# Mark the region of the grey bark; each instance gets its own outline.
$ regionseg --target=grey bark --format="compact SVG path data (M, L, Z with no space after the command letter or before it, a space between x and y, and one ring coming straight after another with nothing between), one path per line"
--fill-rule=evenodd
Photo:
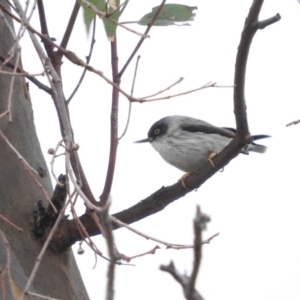
M0 299L6 296L7 300L17 299L24 288L34 266L36 258L41 249L42 244L33 237L31 231L32 211L36 206L37 201L41 199L47 205L45 198L41 190L32 180L16 156L4 141L0 137L0 214L22 228L24 232L19 232L0 219L0 228L5 235L9 243L11 258L10 266L11 280L9 280L8 273L5 269L8 259L7 248L3 240L0 236L0 265L5 285L5 292L0 290ZM49 174L39 143L34 124L33 112L24 79L16 76L13 89L12 102L12 122L8 122L8 115L0 119L0 129L8 138L11 143L34 169L42 168L47 176L37 178L50 195L52 195L52 187ZM41 264L30 291L60 299L89 299L74 258L72 251L70 249L58 255L48 250L42 260ZM7 56L8 52L13 44L13 38L3 20L0 17L0 55ZM6 111L9 88L11 77L0 73L0 114ZM7 67L3 70L12 72ZM28 295L26 299L34 299ZM6 0L0 0L3 4Z

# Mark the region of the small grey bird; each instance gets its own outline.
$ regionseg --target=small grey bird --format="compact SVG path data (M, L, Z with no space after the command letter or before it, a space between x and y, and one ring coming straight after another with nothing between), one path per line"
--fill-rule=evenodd
M162 158L170 164L187 173L191 173L197 170L208 161L214 166L212 159L228 145L236 135L236 130L229 128L222 128L214 126L204 121L190 117L174 115L163 118L152 125L148 133L148 138L136 142L139 143L150 142L154 149L158 151ZM252 143L245 146L241 153L246 154L250 151L260 153L264 153L267 148L262 145L256 144ZM269 137L268 135L255 135L251 137L253 141ZM185 187L182 177L181 181Z

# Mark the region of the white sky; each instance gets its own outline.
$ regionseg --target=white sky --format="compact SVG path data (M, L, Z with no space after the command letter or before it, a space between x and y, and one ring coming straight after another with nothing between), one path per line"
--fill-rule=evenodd
M284 124L300 118L300 89L299 85L300 53L299 31L300 25L300 5L296 0L290 1L266 0L261 13L261 20L280 13L282 17L281 21L257 33L252 44L247 71L246 96L250 129L252 134L271 134L272 138L261 142L269 147L265 155L253 154L236 158L225 169L206 182L197 192L192 192L170 205L164 211L132 225L149 235L175 243L190 244L193 239L192 221L196 205L200 205L203 212L212 218L204 237L220 232L220 236L214 239L211 244L203 247L203 258L197 285L198 290L205 299L257 300L300 299L299 187L300 145L300 125L286 128ZM220 85L232 85L236 51L246 15L252 1L227 0L201 1L180 1L190 6L198 6L196 18L190 27L160 27L151 29L151 38L146 40L139 53L141 57L135 95L144 96L158 91L168 86L182 76L186 80L166 94L172 94L198 87L210 81L215 81ZM117 165L112 194L112 213L128 208L160 188L174 183L182 176L182 172L164 162L149 144L137 145L132 142L146 137L149 127L160 118L169 115L179 114L200 118L218 126L236 127L233 111L232 89L213 88L178 98L146 104L134 104L129 129L119 146ZM109 128L111 87L94 74L87 74L85 81L70 106L71 116L76 141L80 146L79 154L88 179L96 198L101 194L105 179L109 145ZM179 271L190 273L193 255L191 250L166 250L162 247L154 254L131 261L137 266L116 266L116 299L171 299L176 300L183 299L181 288L168 274L158 270L159 266L173 260ZM55 146L61 138L55 111L50 97L30 84L35 120L43 151L48 162L47 149ZM91 299L104 299L107 263L100 258L94 270L94 254L85 246L86 253L81 256L75 255ZM74 1L45 1L50 34L60 41ZM122 228L115 233L118 250L126 255L131 256L150 250L158 243L142 239ZM110 46L104 35L102 26L98 26L95 48L92 65L110 75ZM83 59L89 53L89 41L80 15L68 49L75 52ZM121 68L138 41L138 37L124 30L118 29L119 62ZM161 1L131 1L121 20L138 20ZM64 59L63 72L63 81L66 97L70 95L82 71ZM41 66L35 58L35 53L24 40L23 49L23 61L25 69L32 73L41 71ZM121 134L127 118L128 101L121 96L119 114ZM122 81L122 88L130 92L134 64L130 66ZM101 235L94 239L102 251L107 251ZM57 174L64 172L63 165L58 163L56 167ZM145 27L130 25L135 30L143 32ZM31 23L38 29L37 18ZM175 0L170 3L181 3Z

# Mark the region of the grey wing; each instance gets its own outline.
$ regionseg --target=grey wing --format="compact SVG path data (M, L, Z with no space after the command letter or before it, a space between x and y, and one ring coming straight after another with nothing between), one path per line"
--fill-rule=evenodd
M191 132L201 132L205 134L217 134L230 138L234 138L236 134L234 129L224 128L215 127L215 126L203 122L203 124L189 124L183 125L181 126L182 130L188 131Z

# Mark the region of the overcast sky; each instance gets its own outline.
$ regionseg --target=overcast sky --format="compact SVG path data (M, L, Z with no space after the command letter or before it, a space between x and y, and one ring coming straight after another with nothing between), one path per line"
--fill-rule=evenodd
M166 210L132 225L139 230L168 242L190 244L193 239L192 222L197 205L212 218L204 238L220 232L219 236L203 248L203 256L197 288L205 299L258 300L300 300L299 282L300 278L299 206L300 126L284 127L288 122L300 119L300 41L300 4L295 0L266 0L261 13L261 20L279 13L282 17L281 21L257 33L252 44L247 71L246 96L250 130L252 134L270 134L272 138L261 142L269 148L264 155L253 153L248 156L240 155L225 168L224 172L216 174L200 188L168 206ZM165 95L173 94L199 87L212 80L221 85L233 85L236 52L245 19L252 1L227 0L201 1L181 1L188 6L198 6L197 14L190 26L157 27L151 30L151 38L146 40L140 52L141 58L135 92L138 97L148 95L163 89L182 77L184 81ZM119 145L116 171L112 193L112 213L128 208L162 187L175 183L184 173L165 163L149 144L134 144L133 141L146 138L148 130L153 123L164 116L180 114L205 120L217 126L235 127L233 108L233 88L212 88L169 100L142 104L134 104L128 132ZM96 197L101 194L106 174L109 146L109 127L111 95L111 87L94 74L87 74L84 82L70 105L71 117L76 142L80 145L79 154L92 189ZM183 299L181 288L167 273L159 271L159 266L173 260L179 271L189 273L191 269L193 256L191 250L166 250L162 247L155 254L132 260L133 266L117 266L116 277L116 299L169 299L176 300ZM43 151L48 162L47 149L54 146L61 139L56 114L50 97L30 84L35 120ZM75 254L82 275L92 300L104 299L107 263L99 258L94 270L94 254L85 246L86 252L81 256ZM45 1L50 34L60 41L74 1ZM115 232L116 243L119 251L129 256L135 255L149 250L157 244L143 239L122 228ZM91 65L110 76L110 46L105 37L102 24L98 21L95 50ZM86 33L81 15L68 49L75 52L83 59L89 52L90 37ZM138 20L161 2L131 0L123 16L122 21ZM121 67L134 48L139 38L123 29L118 29L119 62ZM65 60L62 69L65 94L67 98L74 88L82 71ZM34 51L24 39L23 46L23 61L25 69L32 73L42 71L41 66L35 58ZM120 134L125 126L129 102L121 96L119 115ZM121 87L129 93L134 69L132 64L123 78ZM102 251L106 251L105 243L102 236L94 239ZM57 174L64 172L63 163L57 162L56 169ZM143 33L145 27L130 25L132 29ZM38 29L37 17L33 17L32 24ZM181 3L175 0L170 3Z

